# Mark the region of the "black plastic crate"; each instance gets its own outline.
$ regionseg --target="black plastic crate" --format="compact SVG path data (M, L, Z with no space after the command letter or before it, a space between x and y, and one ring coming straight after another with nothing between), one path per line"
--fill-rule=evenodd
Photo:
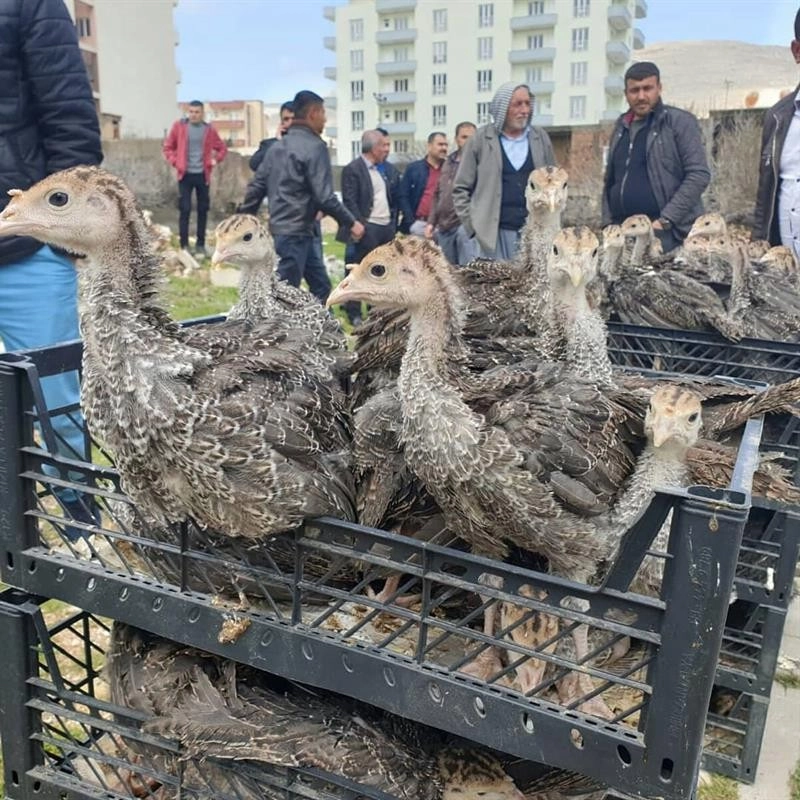
M0 407L6 419L0 428L0 535L2 580L34 594L61 599L78 607L150 630L156 634L315 686L336 691L530 761L574 770L638 797L690 798L703 741L703 713L712 685L741 535L748 510L750 473L756 460L761 421L750 421L743 437L735 478L737 491L694 489L659 493L647 513L627 536L618 559L603 586L590 587L458 551L330 519L311 521L301 530L271 542L269 551L227 539L221 541L189 526L158 529L135 516L112 468L53 455L40 447L33 429L38 420L45 443L54 441L48 418L71 409L44 410L37 377L78 367L78 344L32 353L27 360L0 357ZM626 591L655 534L671 511L673 520L661 599L646 598ZM64 538L65 516L57 492L67 487L80 488L103 508L103 522L86 544L74 545ZM602 697L615 716L608 721L557 702L557 679L576 670L592 679L590 695ZM635 645L618 666L571 659L556 648L582 622L599 632L589 659L609 654L627 636ZM365 597L367 584L389 571L404 574L401 591L421 595L418 605L404 608ZM558 632L532 646L507 638L520 625L558 618ZM495 638L482 634L481 614L493 604L520 614ZM548 665L545 676L526 695L508 682L523 663ZM497 645L504 663L479 679L464 670L477 663ZM236 590L247 596L249 609L237 608Z
M213 759L184 762L179 743L143 731L140 724L147 719L146 714L113 704L103 671L110 630L109 621L76 609L64 609L59 620L46 623L37 600L14 589L0 593L0 637L4 644L4 678L0 686L0 724L6 797L10 800L77 800L103 798L124 800L147 797L159 800L182 797L194 800L303 800L355 800L359 798L393 800L389 794L316 769L290 768L247 762L234 765Z
M723 687L715 687L706 721L706 731L702 762L704 769L747 783L755 782L770 698L733 690Z

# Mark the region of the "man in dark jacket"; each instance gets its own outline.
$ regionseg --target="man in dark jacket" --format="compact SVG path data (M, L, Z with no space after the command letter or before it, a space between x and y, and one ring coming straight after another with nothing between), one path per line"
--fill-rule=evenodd
M703 211L701 196L710 181L710 174L698 122L692 113L664 104L661 99L660 72L653 62L637 62L625 72L625 94L631 108L618 119L610 140L603 196L603 225L617 223L634 214L644 214L654 221L653 227L665 253L674 249L687 235L694 221Z
M796 256L800 257L800 182L800 104L797 90L788 94L765 113L763 124L759 177L755 213L754 238L766 239L773 245L783 245L791 248ZM796 63L800 64L800 11L797 11L794 24L794 39L791 44L791 51Z
M305 278L312 293L323 303L332 289L325 266L314 244L314 227L318 210L331 216L342 226L349 227L354 241L364 235L364 227L334 194L330 159L327 147L321 137L326 119L323 99L311 91L301 91L294 98L295 117L291 126L280 142L271 147L247 187L245 198L238 210L242 213L257 213L265 194L268 198L270 216L269 223L279 258L278 275L296 287Z
M412 162L407 166L400 183L398 202L402 217L400 224L400 232L423 236L428 217L432 209L433 197L443 164L447 156L448 147L446 134L439 132L433 132L428 136L426 158Z
M392 240L395 234L392 208L394 199L386 175L380 171L379 166L386 158L387 150L384 145L385 136L379 130L370 130L363 133L361 140L362 155L352 161L343 168L341 179L343 203L365 227L363 238L353 244L349 254L350 262L359 262L373 249ZM352 325L358 325L361 320L361 302L344 303L344 309ZM340 242L351 243L349 227L340 227L336 237ZM351 270L346 267L345 276Z
M265 139L260 142L258 150L253 154L248 162L251 170L255 172L267 153L270 147L279 141L288 130L291 125L294 118L294 108L291 101L287 101L280 106L279 115L280 121L275 137Z
M53 172L79 165L98 165L102 160L99 126L91 87L77 40L75 27L62 0L0 0L0 84L3 88L0 100L0 211L9 203L8 189L26 189ZM0 338L7 351L37 348L79 338L76 270L71 260L30 237L0 238ZM79 400L78 373L72 372L44 379L43 386L48 409L76 405ZM52 420L63 456L83 459L85 446L82 431L62 413ZM91 524L96 523L96 507L71 489L59 492L59 500L72 518ZM81 530L68 525L65 532L71 539L77 539Z

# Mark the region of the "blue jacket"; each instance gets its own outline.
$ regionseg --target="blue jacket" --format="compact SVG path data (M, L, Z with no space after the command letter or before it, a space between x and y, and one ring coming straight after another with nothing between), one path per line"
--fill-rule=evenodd
M8 204L7 191L12 188L26 189L51 173L77 165L98 165L102 160L99 125L90 83L78 44L75 27L62 0L0 0L0 171L0 211ZM0 264L14 263L41 249L41 243L26 237L0 238Z
M397 201L402 218L399 225L400 232L408 234L410 227L416 218L416 210L422 197L428 178L430 167L426 159L422 159L410 163L406 168L401 180Z

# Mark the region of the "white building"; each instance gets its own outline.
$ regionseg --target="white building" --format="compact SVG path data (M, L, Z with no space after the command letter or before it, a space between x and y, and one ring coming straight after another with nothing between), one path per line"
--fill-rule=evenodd
M338 140L338 163L345 163L360 151L360 132L379 124L391 133L395 154L412 153L415 142L424 141L432 130L444 130L451 137L456 124L465 119L481 124L489 121L489 102L499 85L510 80L528 83L534 95L534 123L545 126L592 124L615 117L623 108L623 74L631 59L632 49L644 47L644 36L633 24L647 14L647 0L495 0L489 3L466 0L349 0L348 5L324 7L324 17L335 24L335 35L324 38L324 46L336 52L336 67L325 68L325 76L336 83L335 97L325 100L337 108L338 127L328 132Z
M176 117L177 88L180 78L174 58L178 37L172 14L178 0L64 0L76 23L81 47L93 87L104 138L162 138Z

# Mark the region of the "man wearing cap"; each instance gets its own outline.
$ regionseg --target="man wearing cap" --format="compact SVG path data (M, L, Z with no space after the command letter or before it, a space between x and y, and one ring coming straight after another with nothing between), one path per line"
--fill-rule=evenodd
M701 196L711 179L698 121L690 112L662 103L659 68L652 62L637 62L625 72L625 93L630 109L618 118L610 141L602 201L603 209L603 225L617 223L634 214L646 214L653 222L653 228L661 242L664 252L669 252L682 242L694 221L703 211Z
M525 190L530 172L535 168L555 164L551 142L545 130L531 124L532 109L530 91L526 85L509 82L500 86L490 103L491 123L481 127L465 144L452 191L454 209L467 235L476 239L483 257L509 260L517 253L520 231L527 216Z

